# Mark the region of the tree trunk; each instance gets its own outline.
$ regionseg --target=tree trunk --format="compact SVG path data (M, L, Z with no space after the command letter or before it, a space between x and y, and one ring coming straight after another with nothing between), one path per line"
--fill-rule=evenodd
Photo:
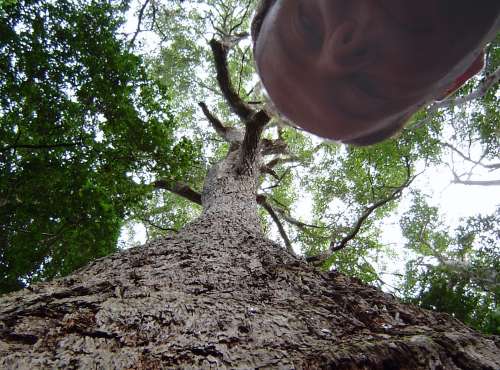
M227 159L210 171L202 197L204 208L202 216L176 235L97 260L71 276L2 297L0 305L0 368L11 369L65 368L92 369L232 368L299 369L329 368L334 369L500 369L500 339L482 336L449 316L402 304L390 295L335 272L320 272L263 236L260 230L255 197L258 172L253 167L243 175L234 170L238 160L238 151L232 151Z

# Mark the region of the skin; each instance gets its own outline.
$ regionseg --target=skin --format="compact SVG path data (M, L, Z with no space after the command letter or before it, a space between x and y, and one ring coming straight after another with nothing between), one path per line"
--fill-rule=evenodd
M399 0L276 0L265 16L255 47L255 59L263 84L278 109L291 120L308 131L327 138L360 144L370 144L393 134L424 104L443 94L442 79L450 77L448 72L459 63L487 30L495 18L490 15L489 23L479 15L475 27L463 28L463 17L450 15L445 0L424 0L408 2Z

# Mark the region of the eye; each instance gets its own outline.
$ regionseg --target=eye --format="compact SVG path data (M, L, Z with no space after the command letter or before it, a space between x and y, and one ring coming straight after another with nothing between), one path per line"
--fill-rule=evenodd
M318 12L314 11L311 4L308 3L307 6L303 1L299 1L297 8L297 16L298 30L302 37L305 45L312 50L316 50L320 49L323 42L323 35L320 22L321 18Z

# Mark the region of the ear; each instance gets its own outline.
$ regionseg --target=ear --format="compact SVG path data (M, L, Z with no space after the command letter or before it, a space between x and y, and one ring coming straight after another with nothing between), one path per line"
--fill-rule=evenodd
M437 100L442 100L449 96L457 90L466 82L472 77L480 71L484 66L484 50L480 54L466 71L454 81L452 85L442 94L441 94Z

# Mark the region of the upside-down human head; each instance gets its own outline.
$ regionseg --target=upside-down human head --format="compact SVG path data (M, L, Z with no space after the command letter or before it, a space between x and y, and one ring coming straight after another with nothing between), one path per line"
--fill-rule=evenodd
M252 32L256 65L263 84L277 108L288 118L302 128L323 137L360 145L367 145L383 140L401 129L411 116L424 105L453 91L483 67L483 47L500 29L500 0L418 0L262 0L253 21Z

